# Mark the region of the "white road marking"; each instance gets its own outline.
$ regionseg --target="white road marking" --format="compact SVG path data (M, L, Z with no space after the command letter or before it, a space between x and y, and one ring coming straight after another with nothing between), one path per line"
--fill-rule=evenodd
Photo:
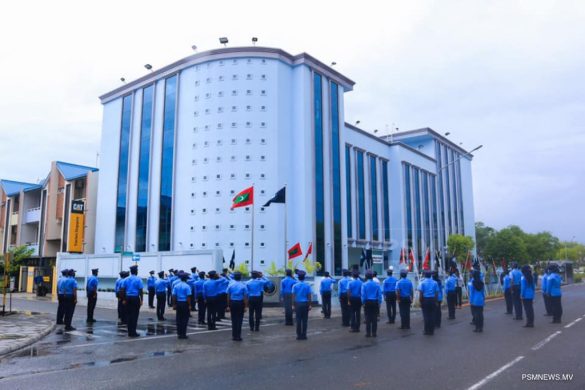
M91 343L81 344L69 346L62 347L62 349L70 349L88 347L95 346L116 344L120 343L137 342L172 337L176 338L178 336L175 334L167 334L169 335L153 336L143 336L139 338L134 338L122 340L117 340L109 342ZM197 335L209 333L213 333L231 330L231 327L226 328L215 330L210 330L195 332L188 332L187 335ZM261 328L278 325L278 323L262 324Z
M483 386L492 379L499 375L500 374L504 371L520 361L525 357L523 356L519 356L513 360L487 376L480 381L467 389L470 390L474 390L478 389Z
M576 324L578 322L582 320L582 318L577 318L577 319L570 323L566 325L565 324L565 328L569 328Z
M561 331L557 331L542 341L538 343L534 346L532 348L533 351L535 351L541 348L557 336L563 332Z

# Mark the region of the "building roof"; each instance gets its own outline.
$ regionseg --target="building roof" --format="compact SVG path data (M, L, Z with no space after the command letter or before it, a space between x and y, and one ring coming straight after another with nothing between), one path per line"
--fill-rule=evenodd
M88 172L94 172L99 170L97 168L79 165L58 161L57 160L56 165L60 173L61 173L65 180L69 181L77 179L86 176Z
M404 141L408 139L423 138L427 138L429 137L434 138L448 145L459 152L467 157L471 158L474 156L460 146L456 144L444 136L440 134L431 128L427 127L423 128L417 129L412 130L404 131L385 136L386 140L390 138L394 141Z
M23 190L27 189L27 188L35 186L35 184L29 183L6 180L0 180L0 184L5 194L9 197L19 194Z
M178 71L192 66L198 64L210 61L228 58L249 57L255 57L272 58L277 59L292 66L305 64L337 82L343 86L345 90L352 90L355 82L345 76L336 70L304 52L296 55L293 55L281 49L255 46L249 46L245 47L237 47L221 48L202 52L191 55L161 68L153 71L142 77L127 83L101 96L100 99L103 104L122 96L133 90L146 86L156 80L172 75Z

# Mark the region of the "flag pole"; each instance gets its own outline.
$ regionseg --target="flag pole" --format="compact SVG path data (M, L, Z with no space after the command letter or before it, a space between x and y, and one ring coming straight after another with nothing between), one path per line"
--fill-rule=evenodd
M254 232L255 228L254 223L254 212L255 198L252 203L251 212L252 212L251 221L251 271L254 271ZM252 186L254 192L254 182Z
M287 190L286 189L287 185L285 184L284 189L285 187L285 193L284 214L284 269L286 273L287 261L287 253L288 255L287 246L287 207L286 194Z

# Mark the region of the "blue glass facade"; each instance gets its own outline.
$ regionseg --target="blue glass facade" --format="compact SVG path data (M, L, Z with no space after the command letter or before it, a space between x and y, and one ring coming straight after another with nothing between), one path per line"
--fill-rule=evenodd
M413 169L414 199L415 228L416 230L416 242L415 255L417 260L421 259L422 249L422 236L421 199L420 178L419 169Z
M345 150L345 159L346 181L346 200L347 204L346 208L347 216L347 235L349 238L353 237L353 232L352 209L351 172L351 147L348 145L346 145Z
M331 117L332 167L333 197L333 226L334 254L333 262L334 274L341 275L342 267L342 222L341 199L341 169L340 146L339 106L339 86L335 83L331 83L330 96Z
M141 129L140 138L139 165L138 180L137 203L136 228L136 234L135 251L140 252L146 251L146 242L148 215L148 204L150 164L150 151L152 128L153 96L154 90L154 86L152 85L143 89Z
M382 172L383 178L382 176L383 208L383 212L384 234L384 241L390 241L390 225L389 202L388 174L388 161L382 161Z
M315 73L313 78L314 112L314 132L315 154L315 198L316 216L315 220L316 238L315 246L316 260L324 265L325 251L325 221L324 176L323 143L323 97L322 78L319 74Z
M370 156L370 183L371 205L371 216L372 238L373 241L379 241L379 232L378 209L377 180L376 156Z
M361 151L357 151L357 186L358 214L358 239L365 239L366 237L365 205L365 193L364 170L364 153Z
M119 252L124 251L127 196L128 172L130 135L132 110L132 95L128 95L123 98L120 137L120 141L118 165L118 180L117 187L116 210L115 237L115 252Z
M164 109L163 128L162 151L161 179L160 196L159 231L159 251L169 251L171 248L171 233L172 215L174 152L176 113L177 85L177 76L173 76L165 79L165 92Z
M412 195L411 186L411 178L410 165L407 164L403 164L404 187L405 207L406 223L406 227L407 247L409 248L413 247L413 217L412 206L411 193Z

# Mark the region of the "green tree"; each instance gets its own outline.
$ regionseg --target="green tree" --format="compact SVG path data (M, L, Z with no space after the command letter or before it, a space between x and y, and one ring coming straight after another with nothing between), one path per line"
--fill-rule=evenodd
M527 234L524 239L526 244L528 259L532 264L539 261L553 260L556 256L557 251L560 249L560 240L548 232L541 232L536 234Z
M505 259L508 261L522 261L528 258L528 254L525 241L526 234L517 226L511 226L497 232L491 240L490 240L486 249L486 255L494 259Z
M475 226L476 234L476 242L477 252L480 257L484 257L489 243L494 237L498 233L495 229L486 225L482 222L476 222Z
M573 242L560 242L559 247L554 255L554 259L566 259L574 261L580 265L585 264L585 245L579 243Z
M29 258L34 252L34 250L29 248L27 245L22 245L9 250L10 256L10 265L6 272L11 276L17 276L20 268L23 264L25 260ZM3 255L0 259L1 259L1 264L2 272L4 272L5 264L5 259Z
M447 240L448 252L458 260L461 260L467 257L468 252L472 250L475 246L474 240L471 237L458 234L451 234Z

